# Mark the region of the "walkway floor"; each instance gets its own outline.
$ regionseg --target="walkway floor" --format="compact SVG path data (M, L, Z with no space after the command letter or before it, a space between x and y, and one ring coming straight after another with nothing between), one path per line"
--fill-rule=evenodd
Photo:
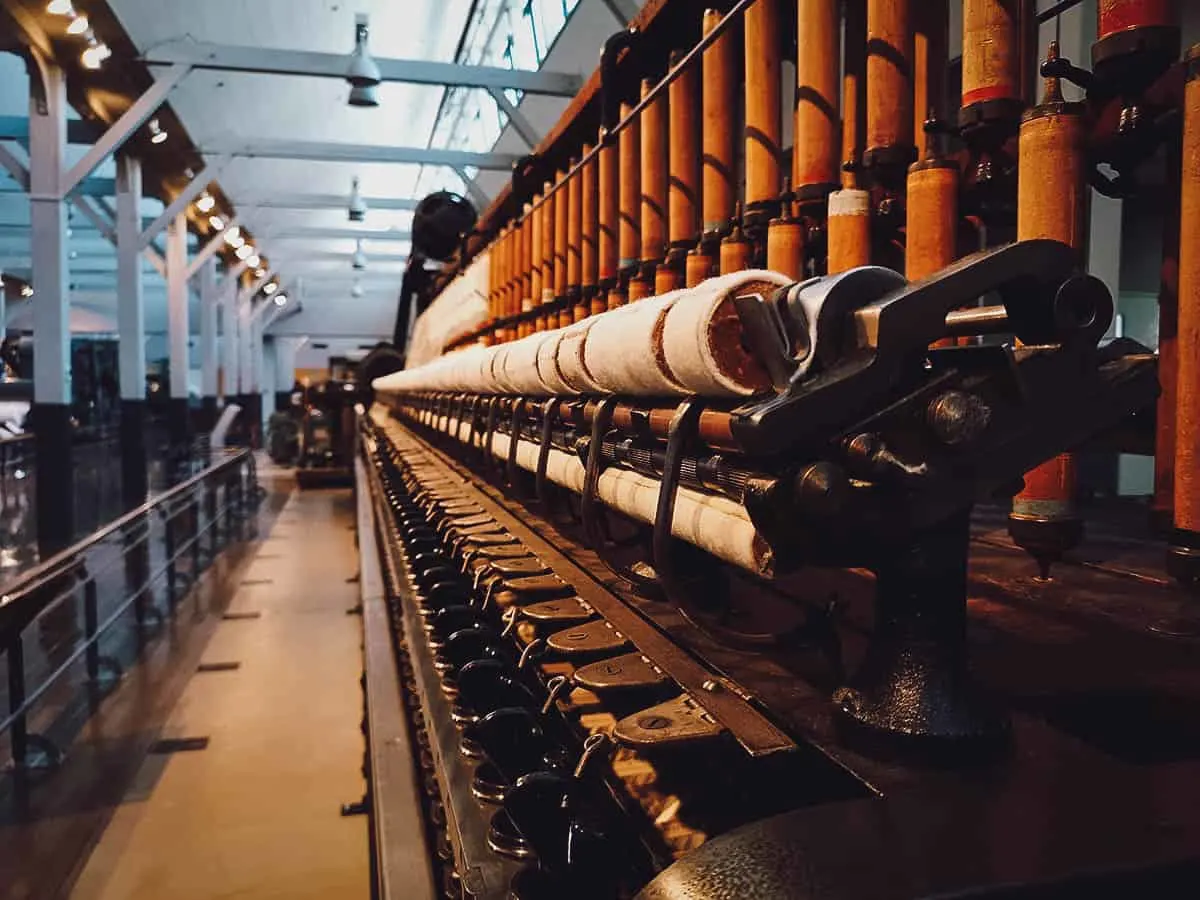
M209 739L205 749L150 755L90 858L71 896L80 900L214 900L218 898L367 898L370 892L366 817L341 818L340 805L362 797L361 624L346 611L357 604L356 559L350 491L293 492L242 578L226 619L219 624L161 737Z

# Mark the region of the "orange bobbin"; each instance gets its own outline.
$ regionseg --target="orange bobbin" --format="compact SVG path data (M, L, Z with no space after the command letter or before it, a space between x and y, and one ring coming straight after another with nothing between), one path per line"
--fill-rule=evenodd
M1086 225L1084 210L1085 183L1084 178L1085 129L1083 104L1064 102L1058 78L1048 78L1042 103L1028 111L1023 118L1019 134L1017 239L1052 238L1082 249ZM1076 465L1072 454L1062 454L1025 474L1025 488L1014 498L1008 528L1015 542L1036 558L1042 577L1049 577L1049 567L1082 538L1083 525L1075 506ZM1058 58L1057 43L1050 44L1050 59Z
M618 152L616 142L602 135L598 159L598 247L597 263L599 283L604 286L617 277L619 270L618 237L619 220L618 189Z
M558 196L552 190L553 184L548 181L544 184L543 195L541 227L542 241L541 245L542 267L542 293L538 308L539 312L536 322L536 331L544 331L551 326L549 319L549 308L555 296L555 207Z
M713 274L713 261L711 256L707 253L702 245L699 245L688 252L685 263L685 287L689 288L697 286Z
M494 241L486 250L488 281L487 303L488 315L481 336L481 343L486 346L492 343L491 325L497 317L498 292L497 287L497 262L496 245Z
M690 65L669 85L669 109L670 117L669 140L668 233L669 250L665 267L672 271L676 286L682 286L686 255L699 236L698 209L697 205L700 179L700 152L696 118L698 71L696 65ZM673 53L670 61L673 67L678 64L682 54ZM657 286L660 282L656 277L656 293L663 293Z
M633 120L618 133L619 173L619 216L618 265L621 273L637 266L640 257L641 244L640 237L641 195L640 177L641 167L639 129L639 120ZM632 110L632 105L623 102L620 107L622 120L626 119Z
M947 66L948 21L949 17L948 0L923 0L917 4L913 13L913 101L910 107L913 115L913 140L919 147L927 113L935 118L945 92L944 77Z
M1194 590L1200 585L1200 45L1194 45L1187 53L1185 59L1186 78L1182 148L1178 293L1175 443L1174 523L1168 565L1174 575Z
M830 194L828 198L827 231L828 256L826 273L835 274L860 266L869 265L871 256L870 213L870 192L856 188L846 188Z
M781 214L769 222L767 233L767 250L766 265L767 269L781 273L796 281L802 280L804 276L805 250L805 235L803 223L794 216L791 201L786 200L781 203Z
M640 116L641 204L641 233L640 258L643 265L643 277L652 282L654 267L665 257L666 239L666 217L668 198L667 94L661 90L643 110ZM642 99L649 97L656 82L650 79L643 79L641 86Z
M534 260L533 256L534 236L532 204L526 203L524 209L524 213L521 226L522 278L522 293L520 311L524 314L528 314L534 306L533 275ZM532 332L529 321L525 318L519 327L519 336L526 336Z
M684 273L677 267L664 264L658 266L655 270L653 284L654 295L659 295L680 288L684 286Z
M597 205L597 161L590 144L584 144L583 155L586 161L580 173L581 197L581 266L580 277L582 289L581 294L581 304L586 311L589 301L596 297L598 277L598 235L599 225Z
M1019 6L1011 0L963 0L962 15L963 26L962 41L962 82L961 103L964 108L977 103L1000 100L1019 100L1021 94Z
M1160 27L1171 27L1175 20L1171 0L1099 0L1097 12L1097 39L1102 40L1120 32L1135 28Z
M562 305L567 294L568 282L569 209L569 191L565 172L561 170L557 174L557 186L555 203L554 234L554 299L558 312L550 317L550 327L555 327L555 321L560 328L565 323L561 314L565 311L569 323L569 311Z
M781 18L778 0L756 0L744 12L745 190L742 223L748 227L765 224L777 206L781 183Z
M839 4L834 0L797 0L797 45L800 49L796 63L797 81L792 178L796 198L801 201L821 199L837 187L839 180L838 112L839 102Z
M959 169L954 161L941 158L932 153L927 153L926 158L910 165L907 182L905 277L911 281L920 280L944 268L954 260L957 254L957 241Z
M607 291L606 296L606 309L611 310L615 309L628 303L628 296L625 290L619 283Z
M543 258L542 251L543 239L542 228L544 204L540 203L541 195L534 196L532 211L528 215L530 222L529 249L530 267L530 288L527 298L530 310L534 309L540 304L543 290ZM536 330L535 320L531 319L525 323L524 333L531 334Z
M568 321L573 321L577 316L575 308L581 300L582 244L582 192L581 170L577 169L567 178L567 197L568 201L567 218L567 285L565 294L568 305L563 309L569 316ZM560 313L560 325L563 317Z
M508 249L509 230L505 228L500 233L495 243L497 268L497 291L496 316L498 320L502 320L506 315L509 291L509 277L510 259ZM507 329L501 325L495 329L494 338L495 343L505 343L508 339Z
M736 48L734 35L728 30L703 51L702 106L702 230L707 239L712 239L725 233L734 214L735 202L735 135L734 116L737 106L736 89ZM722 18L722 13L708 8L703 15L703 33L707 36Z
M630 303L649 297L653 295L654 281L644 273L639 273L629 280L627 291L627 301Z
M909 0L867 0L866 119L865 150L863 156L863 168L903 172L916 156L913 127L913 32Z
M750 256L751 248L743 233L740 223L741 219L741 208L739 203L736 209L733 226L729 234L721 241L719 249L719 268L722 275L743 270L750 267Z

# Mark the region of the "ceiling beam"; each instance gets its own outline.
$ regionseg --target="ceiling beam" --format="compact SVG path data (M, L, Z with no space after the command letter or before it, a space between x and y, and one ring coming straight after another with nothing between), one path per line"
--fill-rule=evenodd
M92 145L104 135L104 125L85 120L70 120L67 124L67 140L70 145ZM27 144L29 137L30 120L23 116L0 116L0 140L9 140Z
M310 239L384 241L411 242L411 232L398 230L374 230L347 228L296 227L275 232L270 235L270 241Z
M218 154L241 158L264 158L357 163L383 163L444 166L456 168L471 167L493 170L511 170L518 157L512 154L491 152L477 152L428 148L276 140L240 145L229 144L203 147L205 154Z
M349 61L348 55L293 50L278 50L253 46L224 45L187 41L165 43L147 51L141 59L149 65L185 65L208 70L345 79ZM502 67L480 66L423 60L388 59L375 58L383 81L454 87L514 89L529 93L573 97L581 90L583 79L577 74L509 69Z
M237 206L241 210L266 209L319 210L333 209L344 210L348 208L350 199L349 195L323 194L290 194L258 198L238 199ZM410 198L363 198L369 210L412 211L416 208L418 200Z
M88 196L100 198L106 198L115 196L115 179L109 178L97 178L93 177L85 180L73 193L77 196ZM0 179L0 194L19 194L26 195L27 191L19 182L15 184L5 179ZM0 158L11 154L0 144Z

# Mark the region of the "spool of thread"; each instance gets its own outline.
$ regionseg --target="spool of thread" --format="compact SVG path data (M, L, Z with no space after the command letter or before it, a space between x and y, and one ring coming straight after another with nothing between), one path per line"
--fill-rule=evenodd
M828 200L827 235L828 253L827 274L836 274L854 268L870 264L871 249L870 230L870 193L854 187L830 193Z
M566 279L565 293L577 292L581 288L582 254L582 188L580 172L577 170L566 179L567 202ZM572 160L570 165L574 169L576 161Z
M554 207L554 275L553 286L555 299L566 296L568 284L568 249L570 233L569 228L569 190L565 172L561 170L557 173Z
M495 243L497 266L497 289L495 313L497 320L502 320L505 315L507 307L509 287L509 275L510 257L508 247L509 230L505 229L500 232ZM497 343L503 343L507 341L507 329L502 325L497 325L494 336Z
M961 102L964 107L981 102L1004 99L1021 99L1020 40L1018 5L1010 0L963 0L963 17L962 85Z
M719 267L721 276L730 274L750 268L750 256L751 248L742 231L740 224L740 208L731 231L721 242L719 248Z
M534 197L532 210L529 215L531 225L529 250L531 274L528 301L531 310L540 304L543 291L543 215L544 205L540 202L542 194ZM533 333L535 329L534 321L530 320L526 325L527 334Z
M532 310L534 302L533 283L533 225L532 204L526 203L524 209L524 214L521 227L521 249L523 273L522 278L522 294L520 308L520 313L527 314ZM532 330L527 320L523 320L518 327L518 333L522 338L531 334Z
M838 76L839 64L838 47L840 23L837 3L826 0L797 0L797 46L801 48L796 61L797 82L792 179L798 196L801 200L822 196L838 184L838 118L839 95Z
M641 170L639 129L640 120L634 120L618 134L619 170L619 269L623 271L637 264L640 258ZM623 102L620 107L622 120L626 119L632 110L632 106Z
M925 0L916 5L912 22L913 34L913 99L912 106L914 143L921 147L926 116L935 117L937 109L941 107L945 93L944 77L947 67L948 23L949 19L948 0Z
M928 158L910 165L907 183L905 277L911 281L920 280L948 266L956 257L958 215L957 206L959 170L955 161L937 158Z
M585 294L590 294L595 288L598 278L598 246L597 239L599 226L596 191L597 187L597 163L595 155L589 156L592 149L590 143L583 146L583 155L586 160L579 175L581 196L581 260L580 281Z
M794 217L789 203L784 205L782 214L769 223L767 233L767 269L783 274L796 281L802 280L804 276L805 238L804 225Z
M1098 39L1103 39L1117 33L1131 28L1173 25L1175 20L1171 0L1100 0L1098 6L1097 27Z
M696 116L698 71L696 65L690 65L669 85L669 102L670 124L669 135L668 240L672 247L694 243L698 235L697 199L698 195L700 158ZM671 60L672 67L678 64L681 55L673 52Z
M609 290L606 295L606 306L607 310L613 310L625 305L629 302L626 291L622 288L618 286Z
M641 274L631 279L628 286L628 303L632 303L646 298L652 295L653 281Z
M735 169L735 130L733 118L736 107L735 79L736 51L733 35L727 30L711 45L703 51L702 110L703 114L702 145L702 208L703 232L710 236L722 235L734 213L735 199L734 173ZM707 36L722 18L722 14L713 8L703 13L702 31Z
M712 275L713 261L711 256L707 254L702 246L697 246L688 253L685 263L685 286L689 288L697 286Z
M774 204L780 192L781 178L781 21L778 0L756 0L744 12L745 154L745 202L747 209Z
M555 253L555 209L558 195L552 191L553 184L547 180L543 189L544 200L541 207L542 213L542 269L543 273L541 298L538 304L539 312L536 331L545 331L549 325L549 312L548 307L555 297L555 270L556 266Z
M1200 45L1195 45L1186 54L1186 82L1183 109L1184 117L1182 149L1178 294L1174 512L1175 536L1171 543L1200 552Z
M1018 149L1018 206L1017 239L1051 238L1081 249L1084 236L1084 110L1082 104L1064 102L1058 78L1048 78L1042 103L1025 113L1020 127ZM1024 489L1014 498L1008 524L1013 540L1036 558L1043 577L1048 577L1051 564L1082 537L1082 525L1074 504L1076 469L1072 454L1062 454L1026 473ZM1057 44L1051 43L1049 58L1058 58Z
M591 297L589 305L589 314L595 315L605 311L608 307L608 303L607 292L597 290Z
M909 150L913 147L913 33L908 0L867 0L866 121L866 156L890 148Z
M640 113L641 205L641 234L640 257L643 263L653 263L663 258L666 245L666 215L668 203L668 181L667 170L668 160L667 127L668 101L666 93L660 91ZM644 78L641 84L641 95L644 100L650 96L656 81Z
M616 143L602 138L601 148L598 155L598 195L597 199L599 227L598 240L598 280L605 282L616 277L619 269L618 238L619 219L618 188L618 151Z
M664 264L657 267L655 271L654 284L654 295L658 296L678 289L684 286L683 274L678 268Z
M861 161L862 140L865 129L865 77L866 17L865 0L846 0L844 7L843 45L842 134L842 171L841 184L844 189L857 189L858 185L856 165Z

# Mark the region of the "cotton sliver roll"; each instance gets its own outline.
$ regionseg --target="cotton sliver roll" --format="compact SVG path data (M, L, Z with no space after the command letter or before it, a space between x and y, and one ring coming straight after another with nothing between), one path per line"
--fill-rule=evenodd
M587 368L584 351L589 332L600 317L594 317L572 325L565 328L557 346L556 356L558 371L573 393L598 393L602 390Z
M686 292L677 290L652 298L645 299L598 317L587 335L583 350L587 370L602 390L612 393L647 396L667 396L679 394L683 388L671 377L662 354L663 326L668 310Z
M576 393L563 377L558 365L557 357L559 344L566 329L557 329L540 334L544 339L538 346L536 357L536 365L540 379L552 395L567 395Z

